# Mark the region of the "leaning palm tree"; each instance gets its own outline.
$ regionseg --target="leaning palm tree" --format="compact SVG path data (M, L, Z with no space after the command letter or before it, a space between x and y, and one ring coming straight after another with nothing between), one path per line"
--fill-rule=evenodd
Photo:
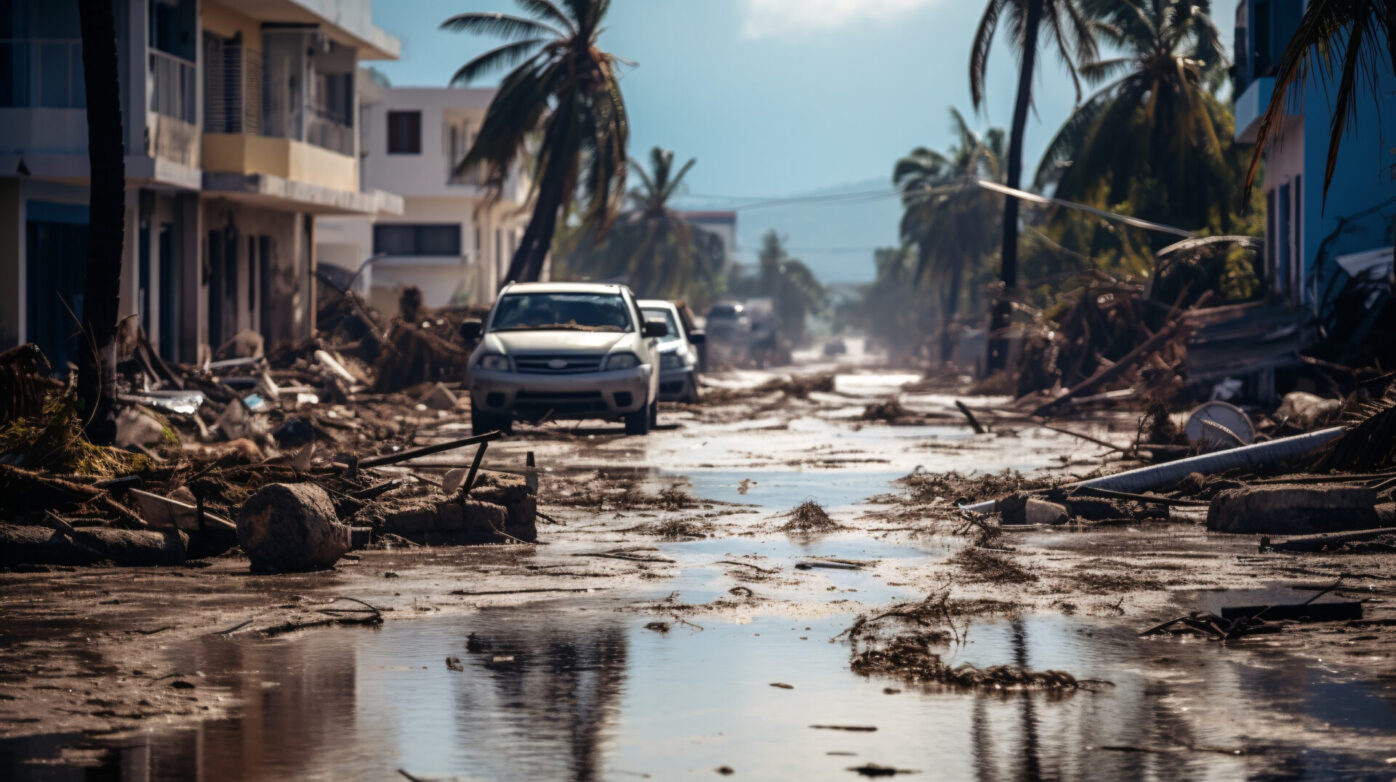
M1337 76L1323 188L1324 204L1334 174L1340 144L1346 133L1348 122L1356 116L1356 93L1365 86L1377 101L1383 98L1378 92L1380 71L1396 68L1396 0L1311 0L1280 60L1269 105L1260 125L1246 181L1247 191L1252 186L1265 146L1283 115L1291 93L1312 79L1333 88L1333 75Z
M948 361L953 348L952 327L959 311L967 270L972 274L993 250L1000 208L995 195L977 186L976 180L1002 181L1004 130L993 128L982 138L972 130L959 112L951 108L952 128L960 140L945 154L920 147L896 163L892 179L901 196L903 208L900 230L903 243L917 247L917 264L912 280L918 286L932 285L940 289L941 361Z
M1002 17L1008 13L1009 32L1020 56L1020 68L1006 164L1006 185L1015 189L1020 187L1024 136L1040 34L1043 30L1066 65L1079 94L1079 84L1072 58L1084 61L1094 59L1096 51L1091 25L1074 0L989 0L972 43L970 66L970 84L974 107L980 110L985 98L985 77L990 49ZM1017 255L1019 204L1017 198L1007 197L1004 204L1002 227L1001 280L1009 292L1017 286ZM990 338L987 367L990 371L1003 368L1006 361L1006 345L1001 338ZM993 311L990 333L997 334L1008 324L1011 308L1008 299L1001 296Z
M117 430L112 412L116 386L116 361L115 348L125 223L125 171L116 25L113 4L108 0L80 0L79 5L86 101L90 173L89 188L89 231L82 311L82 342L79 351L79 373L77 390L88 438L97 444L112 444Z
M498 69L510 67L489 106L477 137L458 166L458 171L483 170L490 201L498 198L514 163L520 159L537 131L541 131L533 164L534 211L506 275L509 281L538 280L559 220L579 194L583 202L581 212L605 231L621 206L625 190L628 119L616 75L617 57L598 48L597 39L611 0L515 0L532 18L496 13L472 12L448 18L440 27L449 30L501 36L511 41L474 58L457 70L450 83L464 85Z
M721 241L715 234L694 227L680 214L668 207L669 202L680 190L684 178L697 161L692 158L675 171L673 152L656 147L650 153L650 173L633 160L632 165L642 184L629 192L630 208L616 222L603 241L596 241L596 232L589 227L581 243L582 248L568 263L577 272L595 278L626 278L630 286L641 296L675 298L704 299L712 293L725 258Z
M1169 224L1203 229L1215 222L1220 230L1229 230L1240 159L1232 139L1230 110L1214 95L1226 75L1228 61L1207 0L1080 0L1082 9L1096 20L1095 34L1121 56L1080 64L1080 75L1099 90L1077 106L1049 144L1036 173L1038 188L1054 182L1056 196L1106 207L1130 201L1134 214Z

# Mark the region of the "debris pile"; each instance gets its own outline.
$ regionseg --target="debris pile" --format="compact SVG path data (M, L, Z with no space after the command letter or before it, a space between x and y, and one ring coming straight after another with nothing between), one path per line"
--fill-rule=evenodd
M285 572L329 567L351 548L395 538L433 544L535 541L536 482L521 476L478 470L489 436L416 447L441 438L431 431L466 414L460 391L470 347L461 341L458 325L471 311L428 313L404 297L403 312L388 325L356 295L322 286L317 335L266 349L258 333L236 335L199 365L175 365L160 359L138 328L118 361L115 444L101 447L85 439L79 401L71 384L51 378L52 369L36 346L26 345L0 354L0 500L8 510L0 524L1 564L9 567L109 563L124 565L172 564L224 554L239 546L255 570ZM451 485L408 460L451 448L478 448L476 465Z
M827 513L822 506L813 501L805 501L793 509L786 515L787 521L780 528L782 532L799 534L813 534L827 532L841 528Z

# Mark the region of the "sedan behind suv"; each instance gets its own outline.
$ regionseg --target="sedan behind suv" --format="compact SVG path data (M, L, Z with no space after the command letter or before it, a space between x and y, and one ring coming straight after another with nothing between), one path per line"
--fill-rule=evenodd
M485 321L467 321L460 330L467 341L479 341L469 363L473 431L510 430L513 420L578 419L594 418L623 421L627 434L647 434L655 422L660 378L658 341L669 333L663 320L647 322L628 286L586 283L516 283L504 287Z
M660 374L659 398L664 401L677 401L696 404L699 400L698 383L698 368L700 361L699 345L704 344L705 336L702 332L690 331L686 328L675 304L665 300L639 300L639 305L647 320L665 321L668 333L659 343L661 373Z

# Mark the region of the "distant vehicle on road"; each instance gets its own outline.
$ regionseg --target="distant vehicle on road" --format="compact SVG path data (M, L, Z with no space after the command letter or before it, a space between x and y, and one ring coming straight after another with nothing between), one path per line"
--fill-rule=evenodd
M639 300L639 306L647 319L665 321L669 334L659 341L661 374L658 397L663 401L676 401L694 403L699 401L698 380L700 357L700 346L707 340L703 332L690 331L685 328L677 306L672 302L661 300Z
M467 342L479 340L468 365L474 433L511 429L513 420L584 419L623 420L627 434L647 434L656 422L660 375L660 341L670 333L664 320L646 321L631 290L623 285L587 283L516 283L504 287L485 321L465 321L460 332Z
M715 304L710 308L706 318L706 331L713 339L731 341L744 341L748 339L751 329L751 320L743 303L732 301L723 301Z

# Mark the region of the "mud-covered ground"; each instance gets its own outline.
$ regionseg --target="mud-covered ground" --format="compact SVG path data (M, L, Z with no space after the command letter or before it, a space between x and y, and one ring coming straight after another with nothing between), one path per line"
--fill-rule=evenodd
M568 424L527 427L489 452L489 466L518 469L531 450L541 468L539 545L358 551L327 573L253 576L238 555L181 568L64 568L0 574L0 773L11 779L52 778L93 765L121 771L115 778L390 778L399 767L419 778L709 776L723 768L754 778L911 772L983 778L1389 776L1396 751L1396 556L1261 554L1256 537L1207 534L1196 515L1069 529L1004 533L966 521L955 501L995 496L1023 483L1060 482L1124 467L1108 450L1061 433L983 415L991 432L974 436L946 393L897 390L914 376L870 367L844 367L830 385L806 365L801 383L754 371L715 376L706 405L663 410L660 430L645 438L623 437L617 427ZM1324 600L1366 600L1361 621L1277 625L1277 631L1224 642L1185 637L1136 638L1138 632L1189 611L1302 600L1337 582ZM1137 424L1129 413L1105 413L1070 425L1095 437L1127 443ZM864 419L867 407L899 398L894 422ZM462 458L446 453L401 469L436 471ZM917 659L960 674L938 678Z

